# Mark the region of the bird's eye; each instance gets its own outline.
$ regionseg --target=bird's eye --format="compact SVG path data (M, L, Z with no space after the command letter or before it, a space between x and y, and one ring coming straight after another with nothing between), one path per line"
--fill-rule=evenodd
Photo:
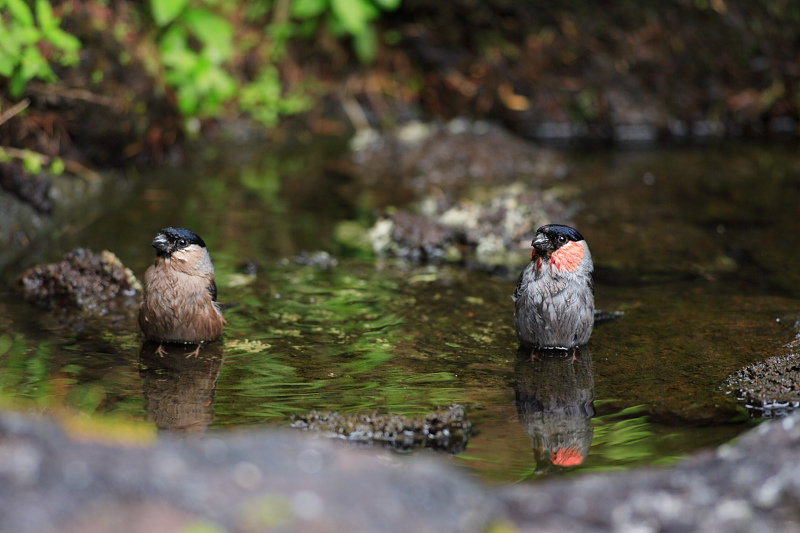
M563 244L567 242L567 237L563 235L559 235L558 238L558 242L561 244Z
M183 248L187 246L188 245L188 241L185 239L182 238L177 241L177 244L179 248Z

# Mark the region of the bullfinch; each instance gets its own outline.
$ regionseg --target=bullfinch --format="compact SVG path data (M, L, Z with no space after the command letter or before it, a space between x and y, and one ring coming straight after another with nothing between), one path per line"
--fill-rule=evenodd
M214 340L220 337L226 323L217 300L217 290L214 267L205 242L195 233L186 228L162 228L151 243L157 252L154 264L146 271L143 287L143 301L139 313L139 324L147 339L163 343L198 344L198 349L189 355L198 355L201 343ZM159 345L159 352L163 351Z
M594 301L593 264L588 245L580 233L569 226L552 224L539 227L532 243L533 248L531 261L520 274L513 298L515 305L515 326L519 340L524 346L536 349L572 349L586 344L592 332L594 323Z

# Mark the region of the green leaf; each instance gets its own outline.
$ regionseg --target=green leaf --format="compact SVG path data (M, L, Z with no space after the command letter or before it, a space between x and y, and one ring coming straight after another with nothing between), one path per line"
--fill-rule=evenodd
M11 59L8 55L4 53L0 53L0 76L9 77L12 75L16 66L16 62Z
M20 74L26 82L36 77L42 78L47 81L51 81L55 79L55 75L48 63L40 53L36 47L27 47L23 53L21 64Z
M374 60L377 52L377 37L372 25L367 25L361 33L353 35L353 48L360 61L364 63L369 63Z
M50 173L57 176L63 174L66 168L64 160L59 157L55 157L52 161L50 165Z
M59 27L59 20L54 15L49 0L36 0L36 13L39 25L45 34L48 30Z
M176 19L188 4L189 0L150 0L151 13L155 22L158 27L163 27Z
M329 0L293 0L291 4L291 12L292 16L302 19L308 19L318 17L324 13L329 4Z
M73 60L72 55L73 53L75 55L74 59L76 62L78 58L76 53L81 49L81 41L76 37L58 28L54 28L45 33L45 37L55 46L64 52L70 55L70 60Z
M188 9L183 18L193 33L204 45L203 53L215 64L221 63L231 58L233 54L233 26L226 20L207 10Z
M183 73L193 69L198 60L198 56L188 48L186 32L181 26L173 26L166 31L159 42L159 46L162 56L162 61L167 71L166 74L167 81L172 84L177 84L184 77Z
M376 7L367 0L331 0L331 7L335 18L350 35L357 35L363 33L367 26L368 22L378 16L379 13Z
M23 157L22 162L24 168L28 173L33 174L39 174L42 169L42 163L38 158L34 157Z
M22 25L29 26L34 26L34 19L33 14L27 4L22 0L6 0L6 4L13 17Z
M197 90L192 85L184 85L176 89L179 109L183 115L193 115L199 107L200 97Z
M15 32L15 36L19 44L24 45L35 45L41 38L41 32L38 28L34 26L28 27L21 27Z

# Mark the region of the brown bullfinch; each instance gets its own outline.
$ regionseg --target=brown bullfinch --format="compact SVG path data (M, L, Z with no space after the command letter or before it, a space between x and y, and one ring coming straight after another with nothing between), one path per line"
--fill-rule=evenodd
M156 251L155 262L145 273L143 291L143 302L139 312L139 324L147 339L165 343L198 344L198 349L189 355L198 355L201 343L214 340L221 336L225 322L217 301L217 288L215 280L215 270L205 243L197 234L185 228L163 228L151 243Z
M513 298L515 302L515 325L519 340L525 347L569 349L584 345L588 342L594 323L594 302L593 265L589 249L582 235L571 227L553 224L540 227L533 241L532 260L521 273Z

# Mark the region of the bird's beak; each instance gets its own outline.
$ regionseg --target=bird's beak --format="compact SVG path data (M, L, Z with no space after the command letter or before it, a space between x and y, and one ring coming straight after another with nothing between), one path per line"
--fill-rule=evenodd
M549 240L544 233L537 233L535 238L531 244L537 251L542 252L547 251L551 249L551 244Z
M159 255L164 255L169 253L169 247L170 245L168 239L163 235L159 233L152 242L152 246L156 249Z

